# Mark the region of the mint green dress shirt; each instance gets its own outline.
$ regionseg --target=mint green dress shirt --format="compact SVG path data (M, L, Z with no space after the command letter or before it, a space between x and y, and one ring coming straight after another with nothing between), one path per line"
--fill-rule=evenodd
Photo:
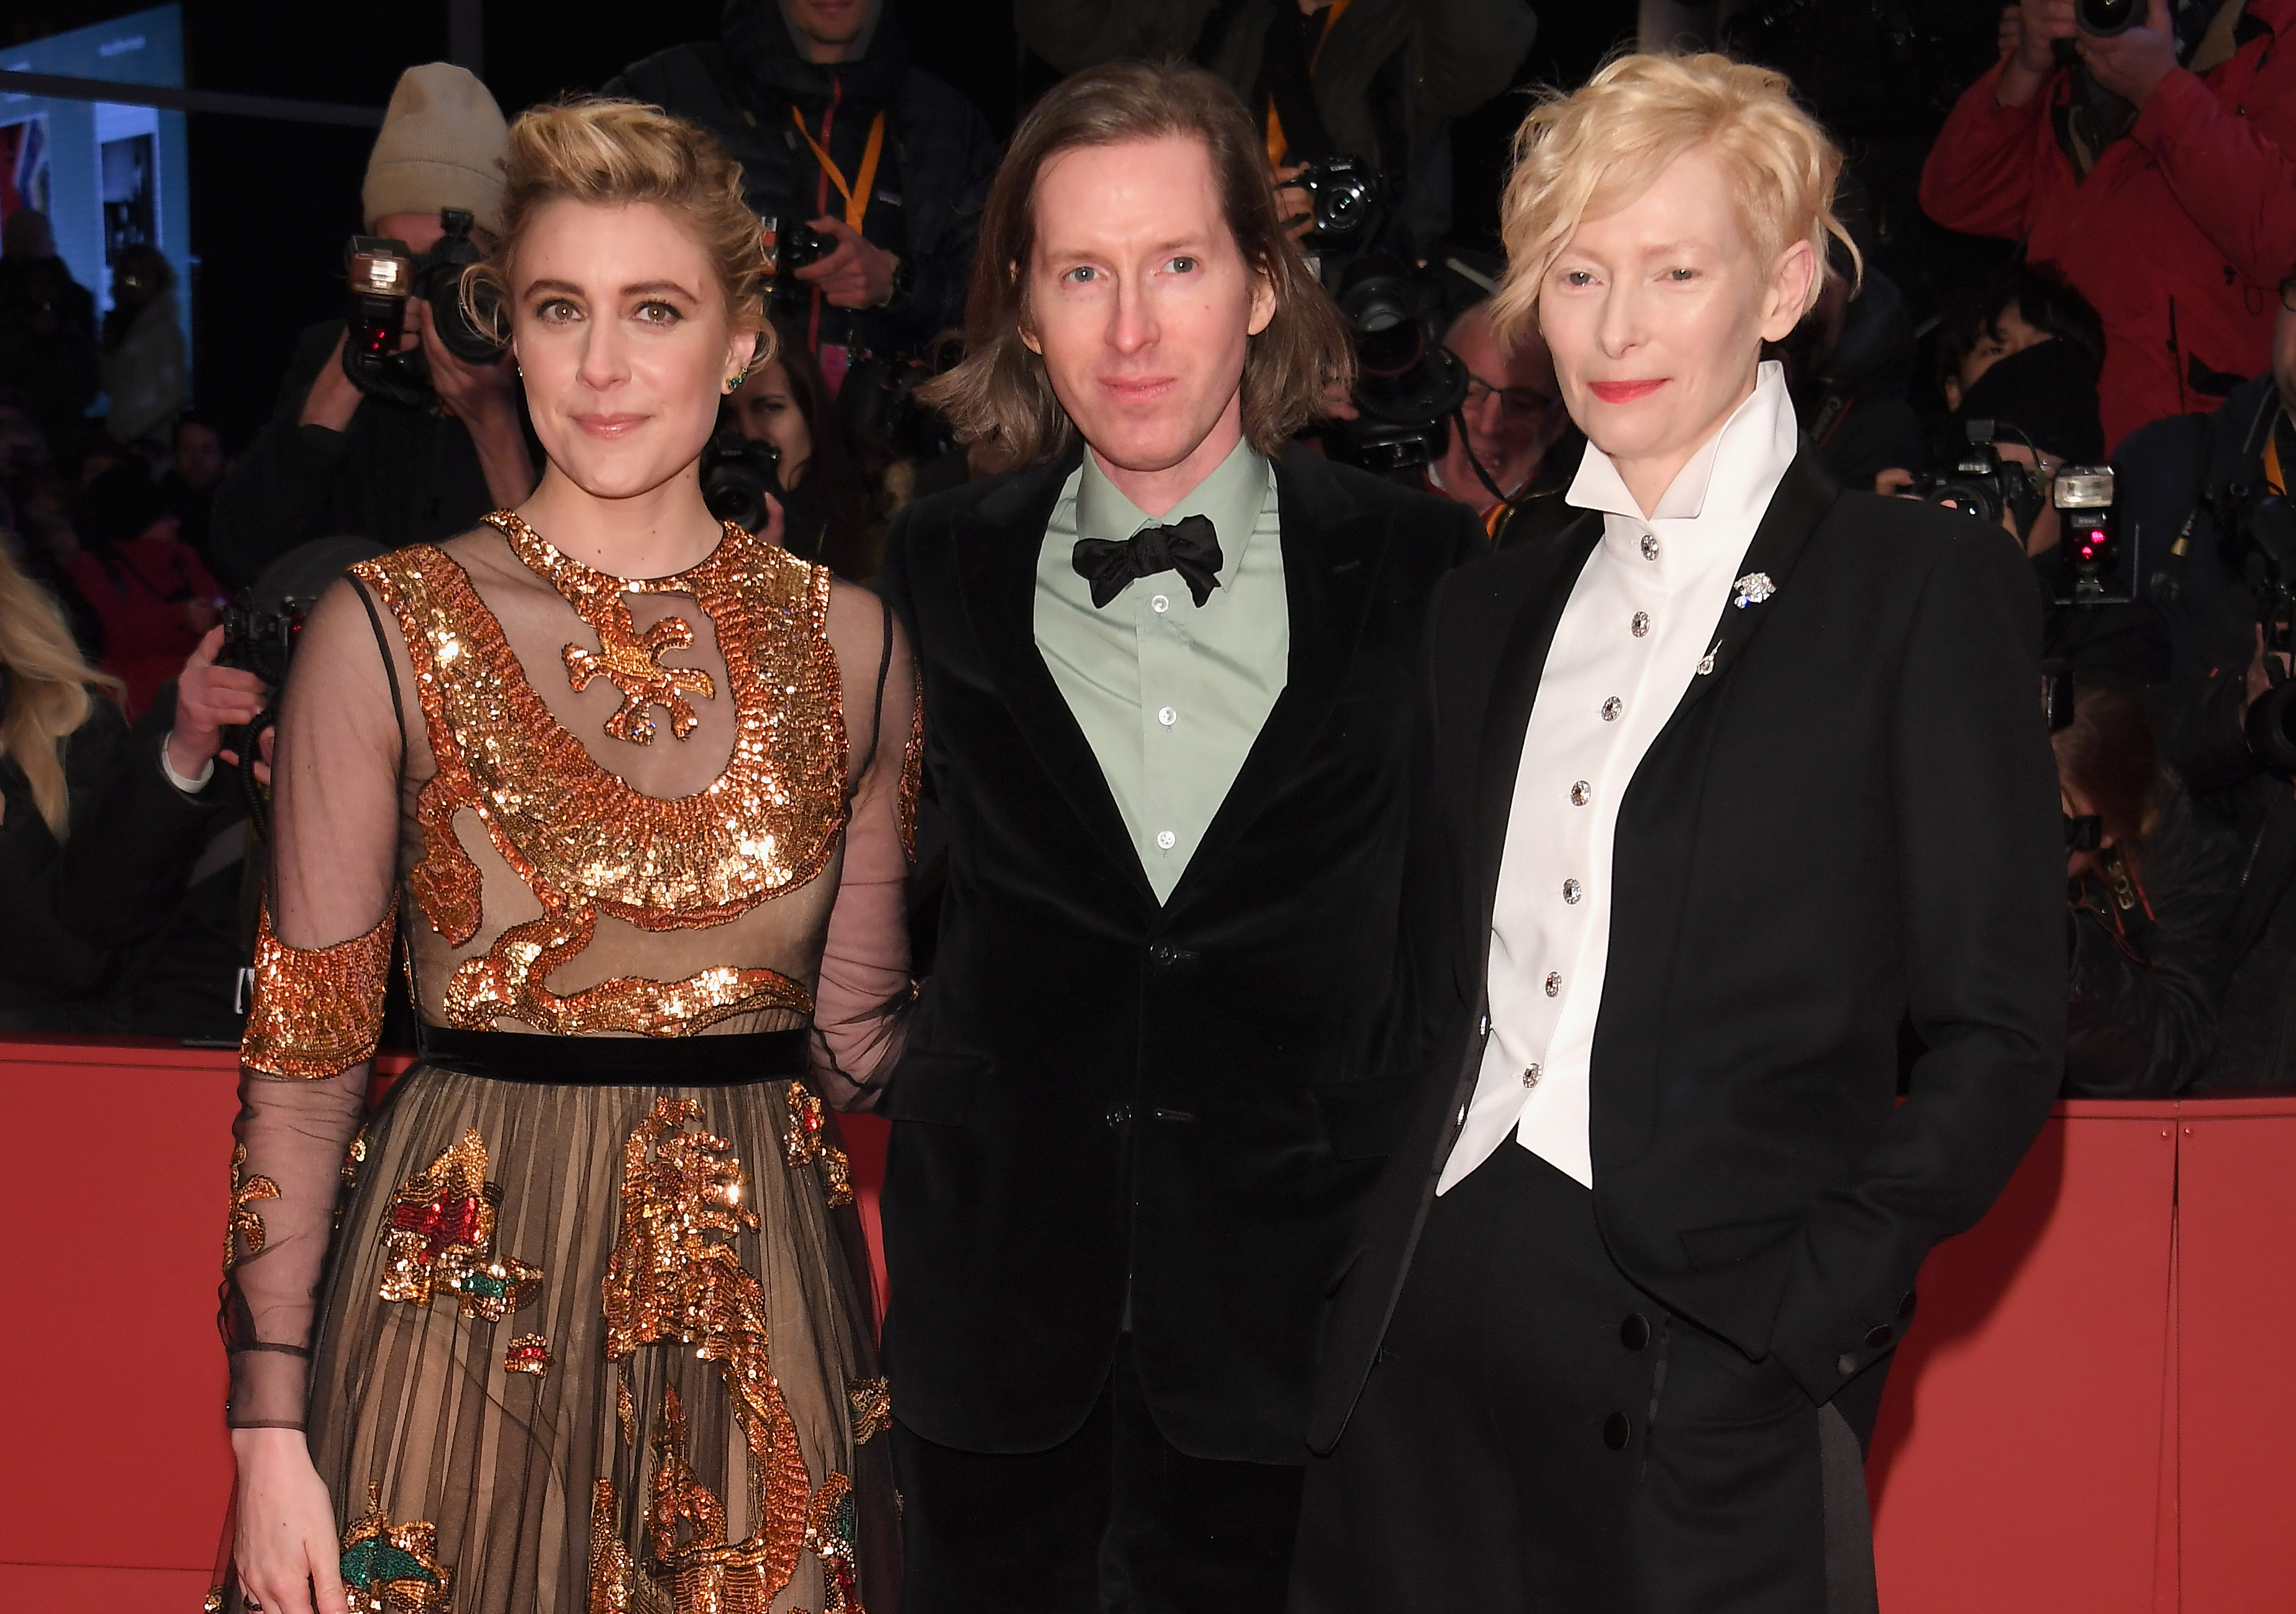
M1287 681L1289 628L1275 479L1271 463L1245 441L1163 517L1147 516L1110 482L1090 451L1065 485L1048 523L1037 566L1034 622L1036 644L1095 756L1159 902L1168 900ZM1073 545L1085 537L1121 542L1146 525L1174 523L1196 513L1210 520L1224 556L1218 585L1200 608L1183 578L1170 570L1135 580L1103 609L1094 608L1088 583L1073 569Z

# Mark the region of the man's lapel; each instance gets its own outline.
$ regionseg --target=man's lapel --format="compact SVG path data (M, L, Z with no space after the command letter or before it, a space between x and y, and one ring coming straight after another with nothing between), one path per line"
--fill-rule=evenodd
M991 677L1038 764L1094 840L1152 910L1157 901L1094 751L1039 651L1035 638L1036 573L1047 524L1066 479L1081 461L1079 446L1053 463L1019 473L956 521L960 583L969 619Z
M1209 874L1275 795L1297 774L1308 745L1323 727L1353 660L1387 535L1386 523L1349 496L1322 456L1294 444L1275 463L1290 645L1285 684L1173 894L1174 905Z
M1579 575L1604 532L1602 515L1591 512L1581 516L1546 543L1498 656L1486 703L1477 776L1473 905L1470 910L1477 938L1488 936L1528 725L1559 620Z
M1677 725L1742 656L1747 644L1775 608L1768 601L1784 589L1805 545L1842 490L1819 465L1806 441L1775 491L1747 551L1742 570L1709 642L1710 648L1667 726Z

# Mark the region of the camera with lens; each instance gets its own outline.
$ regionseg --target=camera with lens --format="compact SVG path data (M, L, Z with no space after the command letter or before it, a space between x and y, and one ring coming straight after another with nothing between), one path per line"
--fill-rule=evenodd
M2074 17L2079 31L2093 37L2112 37L2125 33L2144 21L2148 12L2148 0L2074 0Z
M1994 446L1995 422L1988 420L1967 421L1965 438L1956 452L1951 467L1942 473L1916 477L1909 491L1915 496L1991 526L1998 526L2005 511L2011 515L2019 534L2029 532L2041 508L2043 497L2039 478L2032 467L2004 459Z
M2296 778L2296 680L2284 668L2282 659L2296 650L2296 514L2288 496L2267 486L2235 485L2226 489L2217 501L2217 517L2227 562L2238 569L2254 597L2262 635L2263 664L2268 687L2249 705L2245 723L2248 750L2261 766L2283 777Z
M839 243L833 234L817 231L801 223L785 230L776 228L773 275L773 297L776 302L785 307L803 304L810 289L808 283L794 277L796 270L815 265L835 251Z
M763 531L769 519L767 497L778 490L779 453L771 443L745 437L733 423L723 422L704 448L700 463L701 488L710 515L722 521L731 521L753 534Z
M1353 399L1357 419L1333 422L1325 438L1327 450L1344 462L1415 486L1419 476L1446 448L1447 422L1464 400L1467 384L1465 366L1439 340L1439 299L1432 284L1400 259L1383 254L1365 254L1349 262L1342 274L1334 298L1349 330L1358 366Z
M1328 248L1353 247L1364 238L1374 210L1377 196L1375 177L1368 164L1354 157L1338 156L1310 165L1290 184L1308 193L1311 208L1312 227L1304 239L1304 245Z
M434 329L447 351L469 364L485 364L498 361L504 348L492 334L476 326L463 304L463 272L485 256L470 236L474 217L463 209L441 209L442 237L419 256L398 239L354 235L345 251L349 291L342 360L345 373L364 393L414 406L427 406L435 396L426 359L419 345L402 348L412 299L429 303Z
M299 635L315 601L291 598L272 602L258 602L252 589L244 591L226 608L223 623L225 635L217 663L251 672L275 691L283 684Z

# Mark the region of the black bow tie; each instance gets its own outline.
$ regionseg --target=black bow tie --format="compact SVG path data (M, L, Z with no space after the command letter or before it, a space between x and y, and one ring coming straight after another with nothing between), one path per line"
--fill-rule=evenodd
M1197 513L1173 524L1144 527L1123 542L1082 538L1074 545L1072 564L1076 572L1089 582L1095 608L1105 607L1135 579L1167 570L1177 571L1186 583L1200 608L1218 584L1224 556L1210 518Z

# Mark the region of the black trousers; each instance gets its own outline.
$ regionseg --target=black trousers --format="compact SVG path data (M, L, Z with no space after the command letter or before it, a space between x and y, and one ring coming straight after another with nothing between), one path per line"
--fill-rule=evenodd
M1433 1206L1381 1355L1334 1454L1310 1462L1295 1565L1292 1614L1847 1614L1875 1606L1858 1441L1837 1409L1818 1407L1776 1362L1751 1363L1727 1343L1671 1315L1627 1282L1604 1250L1587 1190L1511 1141Z
M903 1503L906 1614L1281 1614L1300 1505L1302 1468L1195 1458L1164 1439L1145 1405L1128 1332L1103 1395L1077 1434L1046 1453L981 1454L930 1442L895 1420L893 1455Z

